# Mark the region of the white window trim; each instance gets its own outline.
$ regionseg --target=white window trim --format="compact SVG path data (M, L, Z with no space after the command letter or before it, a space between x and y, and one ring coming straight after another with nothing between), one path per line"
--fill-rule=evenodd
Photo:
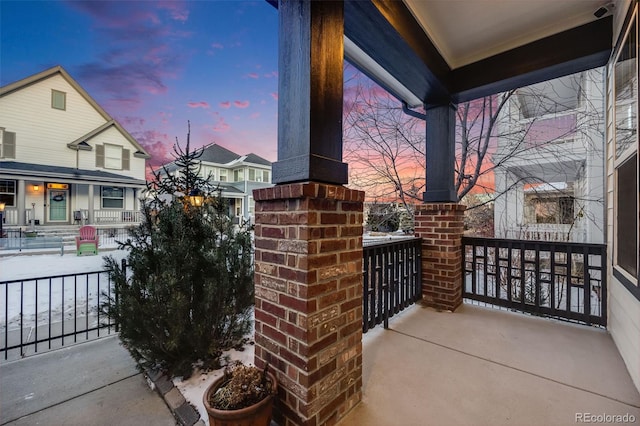
M123 147L120 145L110 144L104 143L104 168L112 170L122 170L123 151ZM110 157L108 154L109 149L115 149L119 149L118 167L110 167L109 160L115 161L116 157Z
M100 188L100 201L101 209L118 210L123 210L125 206L126 190L126 188L122 187L116 187L118 186L111 187L111 186L108 188L118 188L122 189L122 197L105 197L103 193L105 187L104 186ZM117 200L122 200L122 206L120 207L105 207L104 204L104 198L108 199Z

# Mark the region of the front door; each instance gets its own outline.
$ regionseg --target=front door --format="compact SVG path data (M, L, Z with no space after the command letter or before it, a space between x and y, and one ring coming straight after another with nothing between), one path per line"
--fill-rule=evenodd
M69 206L68 199L69 191L61 189L49 189L48 194L48 222L68 222L68 210Z

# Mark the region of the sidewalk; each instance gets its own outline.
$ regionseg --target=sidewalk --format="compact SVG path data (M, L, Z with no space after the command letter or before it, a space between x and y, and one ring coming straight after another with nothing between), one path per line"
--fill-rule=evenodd
M0 425L20 425L53 424L98 426L103 425L175 425L176 421L161 397L149 388L143 375L136 370L135 363L125 349L121 347L116 335L80 344L6 363L0 364Z

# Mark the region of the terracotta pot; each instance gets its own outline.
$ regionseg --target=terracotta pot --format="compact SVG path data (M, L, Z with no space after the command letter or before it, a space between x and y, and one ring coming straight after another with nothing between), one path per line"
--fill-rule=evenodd
M270 372L266 372L271 381L272 387L271 395L251 406L236 410L220 410L212 407L209 403L210 396L215 393L218 388L221 387L224 381L224 376L219 378L208 387L203 397L204 406L208 414L210 426L269 426L271 421L272 413L273 400L277 387L277 382L275 376Z

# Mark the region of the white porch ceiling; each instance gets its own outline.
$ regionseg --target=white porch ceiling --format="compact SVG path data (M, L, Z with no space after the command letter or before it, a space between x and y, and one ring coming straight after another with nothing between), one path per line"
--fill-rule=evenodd
M612 4L621 7L625 1L611 0L476 0L472 1L452 0L403 0L406 5L430 38L450 67L454 69L534 41L593 21L597 19L593 14L599 7ZM610 9L606 16L613 12Z

